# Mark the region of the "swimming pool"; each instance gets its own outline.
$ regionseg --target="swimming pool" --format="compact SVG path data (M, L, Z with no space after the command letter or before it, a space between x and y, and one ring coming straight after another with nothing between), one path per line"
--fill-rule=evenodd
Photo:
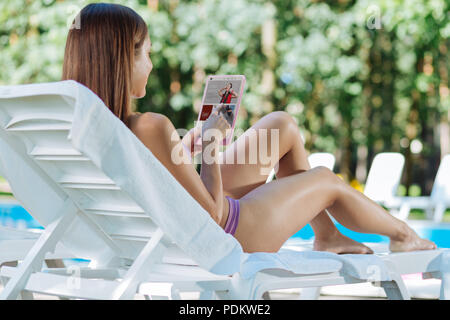
M34 228L42 229L42 226L35 220L31 216L24 208L17 203L13 202L9 202L7 203L0 203L0 225L19 228L19 229ZM421 220L411 220L407 223L422 237L428 239L436 243L438 247L446 248L450 248L450 223L437 223ZM337 223L336 224L337 228L345 235L359 242L388 242L388 238L384 236L373 234L364 234L352 231ZM300 238L306 240L310 240L315 236L310 225L307 225L294 235L293 238Z
M43 227L34 219L32 217L22 206L15 202L8 202L4 203L0 203L0 225L22 229L32 228L35 229L43 229Z

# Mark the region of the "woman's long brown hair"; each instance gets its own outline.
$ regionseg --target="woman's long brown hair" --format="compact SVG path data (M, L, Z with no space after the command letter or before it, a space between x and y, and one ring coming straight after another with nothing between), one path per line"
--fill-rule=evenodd
M135 55L142 46L148 31L145 21L131 8L115 4L96 3L88 5L81 10L68 33L65 50L63 67L62 80L72 79L86 86L99 96L114 114L126 124L131 108L131 79Z

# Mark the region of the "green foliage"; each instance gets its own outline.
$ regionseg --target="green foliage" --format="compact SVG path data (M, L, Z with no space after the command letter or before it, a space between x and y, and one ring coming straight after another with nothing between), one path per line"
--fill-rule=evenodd
M271 2L259 0L200 0L192 1L170 0L161 1L129 0L116 2L132 7L147 21L153 46L152 60L155 67L149 79L146 97L137 101L137 110L165 113L177 127L192 128L201 102L204 82L207 74L244 74L248 80L238 123L239 128L246 129L265 114L274 110L285 110L296 119L304 135L308 150L334 152L338 157L339 170L348 178L352 177L358 162L358 150L366 150L368 166L376 153L383 151L398 151L405 154L409 168L404 181L407 188L416 180L423 190L427 190L436 170L440 153L438 125L449 121L450 98L448 89L449 65L449 2L445 0L386 0L326 1L282 0ZM60 80L66 34L69 26L77 12L90 1L20 0L0 1L0 84L12 84ZM423 149L420 155L412 155L409 147L412 140L422 141Z

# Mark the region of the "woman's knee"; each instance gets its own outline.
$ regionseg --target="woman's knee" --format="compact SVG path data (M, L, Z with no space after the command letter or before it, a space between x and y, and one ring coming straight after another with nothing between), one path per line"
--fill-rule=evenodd
M269 114L270 118L271 117L275 123L277 127L282 128L290 128L288 129L294 128L298 128L295 119L288 113L284 111L274 111Z
M327 167L323 166L318 166L309 170L315 172L316 174L321 176L321 180L324 180L331 183L336 182L341 179L331 170Z
M331 170L328 168L324 166L318 166L316 167L310 170L310 171L317 175L324 188L329 188L334 197L337 198L340 194L342 190L343 185L343 181Z
M288 113L284 111L275 111L265 116L269 118L270 122L270 127L274 129L278 129L280 137L284 136L283 137L285 141L294 141L299 140L301 145L305 144L304 143L299 130L297 123L293 117Z

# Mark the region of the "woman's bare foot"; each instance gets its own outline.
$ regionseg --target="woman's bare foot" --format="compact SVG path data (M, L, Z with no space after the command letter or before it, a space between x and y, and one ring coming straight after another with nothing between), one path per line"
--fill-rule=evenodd
M437 248L436 244L434 242L424 239L420 238L415 232L415 231L405 224L402 229L403 229L399 236L395 239L391 238L389 247L391 252L402 252L420 250L433 250Z
M313 250L318 251L324 251L331 252L339 254L372 254L373 252L370 248L356 241L351 239L337 231L330 236L325 237L315 238L314 243Z

